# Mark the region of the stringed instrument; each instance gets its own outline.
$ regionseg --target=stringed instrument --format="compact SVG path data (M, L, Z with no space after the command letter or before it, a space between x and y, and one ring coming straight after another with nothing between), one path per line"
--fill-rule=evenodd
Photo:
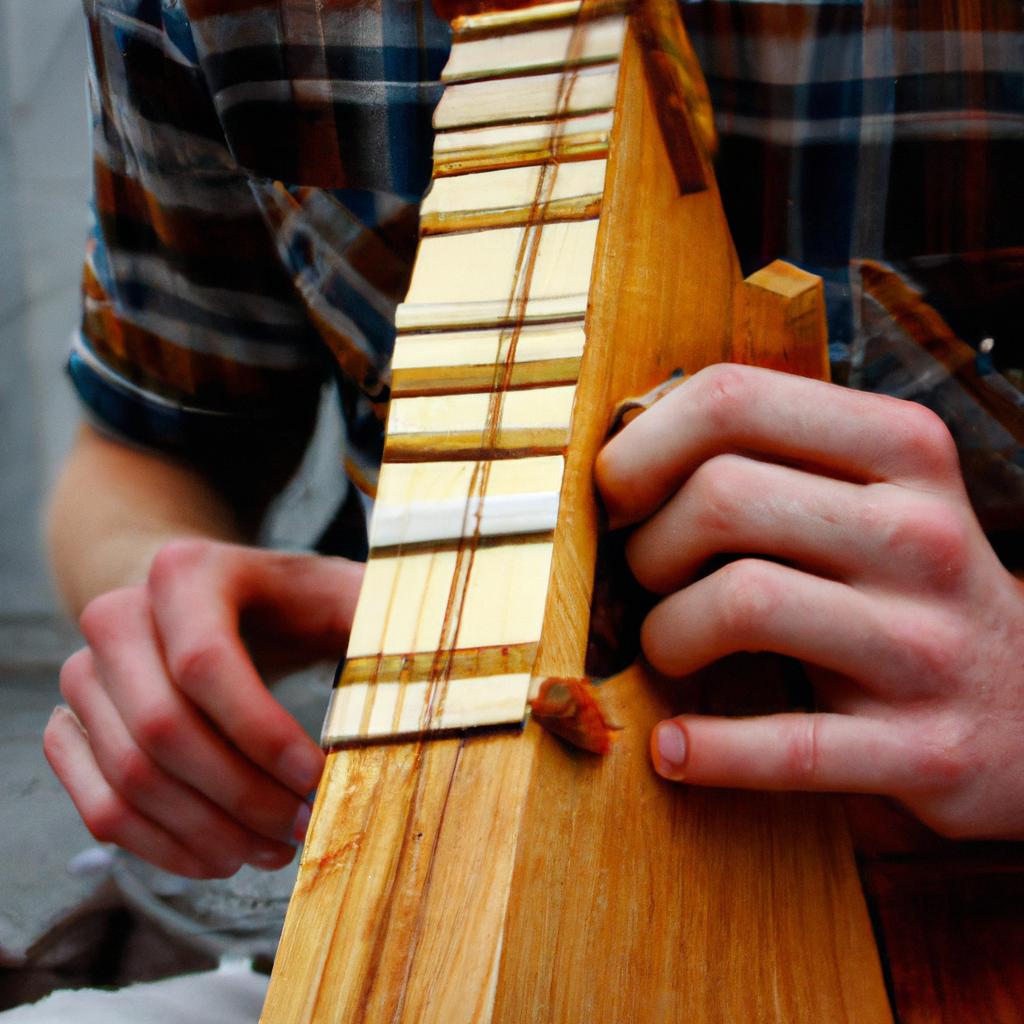
M780 263L742 281L708 157L711 120L674 2L586 0L492 9L452 0L453 47L435 120L434 181L422 209L422 240L406 301L399 309L389 419L366 578L324 730L328 754L262 1022L502 1022L888 1021L892 1018L842 810L819 796L692 790L658 780L646 752L651 726L703 692L734 684L760 707L786 696L777 661L732 659L702 688L659 680L640 664L596 688L604 720L618 729L606 756L578 752L540 726L528 705L547 681L583 679L601 518L592 485L593 463L622 401L715 361L758 362L811 375L828 375L821 281Z

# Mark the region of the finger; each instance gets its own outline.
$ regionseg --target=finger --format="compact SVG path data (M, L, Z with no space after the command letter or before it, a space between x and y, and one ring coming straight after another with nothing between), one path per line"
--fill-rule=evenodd
M270 871L282 867L292 859L295 850L289 845L267 840L241 827L200 793L168 776L133 740L95 674L91 652L85 650L69 659L61 673L61 691L85 731L95 763L112 789L138 812L173 836L198 857L214 867L219 877L233 874L245 862Z
M729 654L744 651L773 651L864 681L864 686L884 690L897 686L903 700L927 693L937 684L934 673L921 670L929 657L925 643L915 642L916 607L902 598L886 599L782 565L758 559L739 559L665 599L650 612L641 629L642 650L654 668L668 676L683 676ZM930 632L941 633L941 623L934 623Z
M172 557L182 563L207 555L179 544L154 563L149 582L154 617L172 682L203 711L245 756L294 793L305 797L316 785L324 767L324 753L268 691L239 635L239 609L246 602L265 595L263 588L287 587L287 573L267 571L254 579L244 560L229 554L238 562L221 575L219 592L196 594L197 575L184 564L168 565ZM310 613L320 614L321 605L329 604L327 596L319 592ZM275 599L288 602L280 591Z
M285 842L290 838L303 801L254 765L225 740L170 681L159 651L153 621L139 587L109 592L91 603L79 621L97 661L97 675L135 743L171 776L201 792L236 821L264 837Z
M659 507L700 464L716 454L733 451L752 453L772 461L811 465L827 473L858 482L894 480L959 488L959 463L951 436L937 416L920 406L884 396L872 395L761 368L719 364L698 372L640 416L605 446L597 462L596 477L612 522L618 525L643 519Z
M857 792L896 795L912 791L917 784L918 758L913 747L889 723L847 715L824 713L786 713L752 718L723 718L685 715L659 723L651 734L651 751L656 771L665 778L694 784L752 789Z
M257 628L266 627L278 635L287 635L300 644L308 657L324 657L340 660L347 642L365 569L365 565L341 558L259 550L256 557L247 557L240 562L235 579L245 618Z
M871 488L743 456L719 455L702 464L660 510L635 530L626 547L630 568L646 589L667 594L692 578L709 559L719 554L756 554L797 564L805 569L851 582L882 582L899 589L919 587L938 572L943 590L957 581L969 547L965 517L937 498L885 483Z
M57 707L44 731L44 751L52 769L67 791L87 828L99 842L116 844L145 860L173 873L195 878L219 877L216 868L197 857L165 831L139 814L108 785L93 758L84 732L69 710Z

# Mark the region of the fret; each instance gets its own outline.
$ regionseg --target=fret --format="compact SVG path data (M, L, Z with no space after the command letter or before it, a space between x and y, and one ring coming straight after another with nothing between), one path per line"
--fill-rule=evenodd
M511 125L501 125L450 131L438 134L435 139L433 169L435 180L472 171L512 167L557 161L561 167L565 161L606 157L608 152L613 124L612 111L604 111L599 113L567 118L558 122L540 121Z
M606 168L606 160L586 160L558 167L548 196L540 204L536 200L543 183L540 178L545 169L537 165L486 171L436 181L421 206L420 230L423 235L521 225L541 221L594 219L599 215Z
M464 580L458 576L467 569L459 560L459 551L418 552L392 557L375 557L368 561L364 589L374 588L357 610L349 642L349 657L533 643L539 638L552 546L550 540L482 548L474 554L472 570ZM446 637L445 613L452 584L465 591L461 620L449 627L455 637Z
M334 691L322 734L325 744L482 726L521 724L530 690L531 671L489 673L484 663L482 675L461 676L452 670L479 649L534 648L540 636L553 544L550 538L535 540L513 538L509 544L477 546L468 560L462 550L432 548L389 556L372 553L366 575L349 642L348 660ZM366 662L403 654L407 665L398 679L367 673ZM448 613L454 598L460 611L454 625Z
M393 360L393 368L396 372L413 369L434 368L453 369L462 365L490 364L503 363L513 354L515 363L521 362L582 357L585 338L582 319L560 323L545 323L521 326L515 334L512 327L451 332L411 333L398 335ZM510 352L514 337L516 351Z
M419 735L428 732L443 732L488 726L521 725L523 710L530 691L531 673L521 673L447 680L442 691L432 679L403 679L395 683L343 684L337 687L325 728L325 735L352 738L359 741Z
M472 463L444 462L431 465L414 466L386 463L381 471L375 508L385 514L413 500L429 503L455 498L464 500L470 493L474 471ZM487 482L487 496L506 497L524 492L557 494L561 487L564 461L560 456L522 459L517 465L496 464L490 469Z
M494 368L491 363L456 367L435 367L392 372L392 396L397 398L433 394L455 394L493 389ZM517 352L517 359L511 365L504 384L507 390L574 383L578 379L581 357L523 360Z
M551 532L555 527L564 460L559 455L495 463L491 468L485 495L470 494L473 464L465 462L386 464L383 470L371 528L370 545L374 549L435 541L451 541L475 533L480 537L498 537Z
M423 238L405 302L398 307L395 320L399 331L473 327L581 318L586 312L598 223L596 219L481 231L468 234L435 235ZM522 273L528 261L533 266L530 275Z
M525 449L560 450L567 444L575 389L571 385L509 392L504 396L497 416L492 411L492 396L485 393L475 393L395 399L391 403L385 458L401 459L404 451L433 452L437 458L490 448L496 451Z
M445 90L434 113L434 128L439 131L499 124L513 124L610 110L614 106L618 77L618 63L609 63L593 67L584 67L575 72L567 87L562 73L530 75L516 78L485 80L453 85Z
M448 654L446 669L449 679L456 680L528 672L536 656L537 645L533 643L454 650ZM344 683L395 683L407 678L423 678L429 674L437 652L417 652L347 659L343 669Z
M579 67L616 60L621 52L625 31L625 18L620 14L593 20L578 29L572 24L528 30L512 37L504 35L456 40L442 76L443 82L452 83L487 78L507 78L548 69L560 71L567 67ZM570 44L575 44L576 52L570 57Z
M452 19L453 39L458 42L495 35L512 39L517 33L533 31L543 26L552 26L560 24L578 24L585 18L595 18L614 13L625 14L629 6L627 0L568 0L559 2L469 14L462 14Z

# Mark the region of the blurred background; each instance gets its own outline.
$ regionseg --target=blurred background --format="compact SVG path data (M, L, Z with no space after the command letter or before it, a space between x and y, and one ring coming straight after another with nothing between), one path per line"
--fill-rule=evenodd
M189 884L94 843L44 759L40 736L59 698L58 677L62 661L80 645L76 628L65 620L48 574L40 536L44 500L74 433L79 409L63 370L69 341L79 318L79 278L89 220L90 164L86 94L86 34L81 0L0 0L0 1010L39 998L53 988L118 985L212 965L226 957L269 958L293 883L294 867L269 875L246 867L230 880ZM275 504L264 530L264 543L285 547L306 546L331 517L345 491L341 463L342 429L334 395L325 391L319 426L302 469ZM276 685L275 693L313 734L318 731L335 665L325 664Z
M85 35L80 0L0 0L0 343L2 350L0 453L3 485L0 525L0 602L4 655L14 654L7 639L12 628L53 616L54 606L37 538L39 503L70 439L77 412L62 370L69 336L77 321L79 276L87 223L88 151L85 88Z
M0 1009L41 994L55 984L91 976L95 944L85 939L96 908L107 899L101 874L68 873L68 864L94 845L43 759L39 736L58 697L57 674L62 661L75 647L75 630L64 621L47 574L40 539L40 512L45 495L73 433L78 409L62 370L69 339L78 317L78 280L88 219L89 154L85 92L85 33L80 0L0 0L0 823Z

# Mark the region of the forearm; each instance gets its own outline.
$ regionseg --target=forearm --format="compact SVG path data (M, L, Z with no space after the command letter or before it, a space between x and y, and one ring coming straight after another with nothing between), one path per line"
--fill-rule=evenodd
M108 440L91 427L83 425L51 495L46 531L53 573L68 610L77 617L88 602L101 593L143 581L155 552L172 537L199 536L234 542L249 540L230 505L206 477L182 464Z

